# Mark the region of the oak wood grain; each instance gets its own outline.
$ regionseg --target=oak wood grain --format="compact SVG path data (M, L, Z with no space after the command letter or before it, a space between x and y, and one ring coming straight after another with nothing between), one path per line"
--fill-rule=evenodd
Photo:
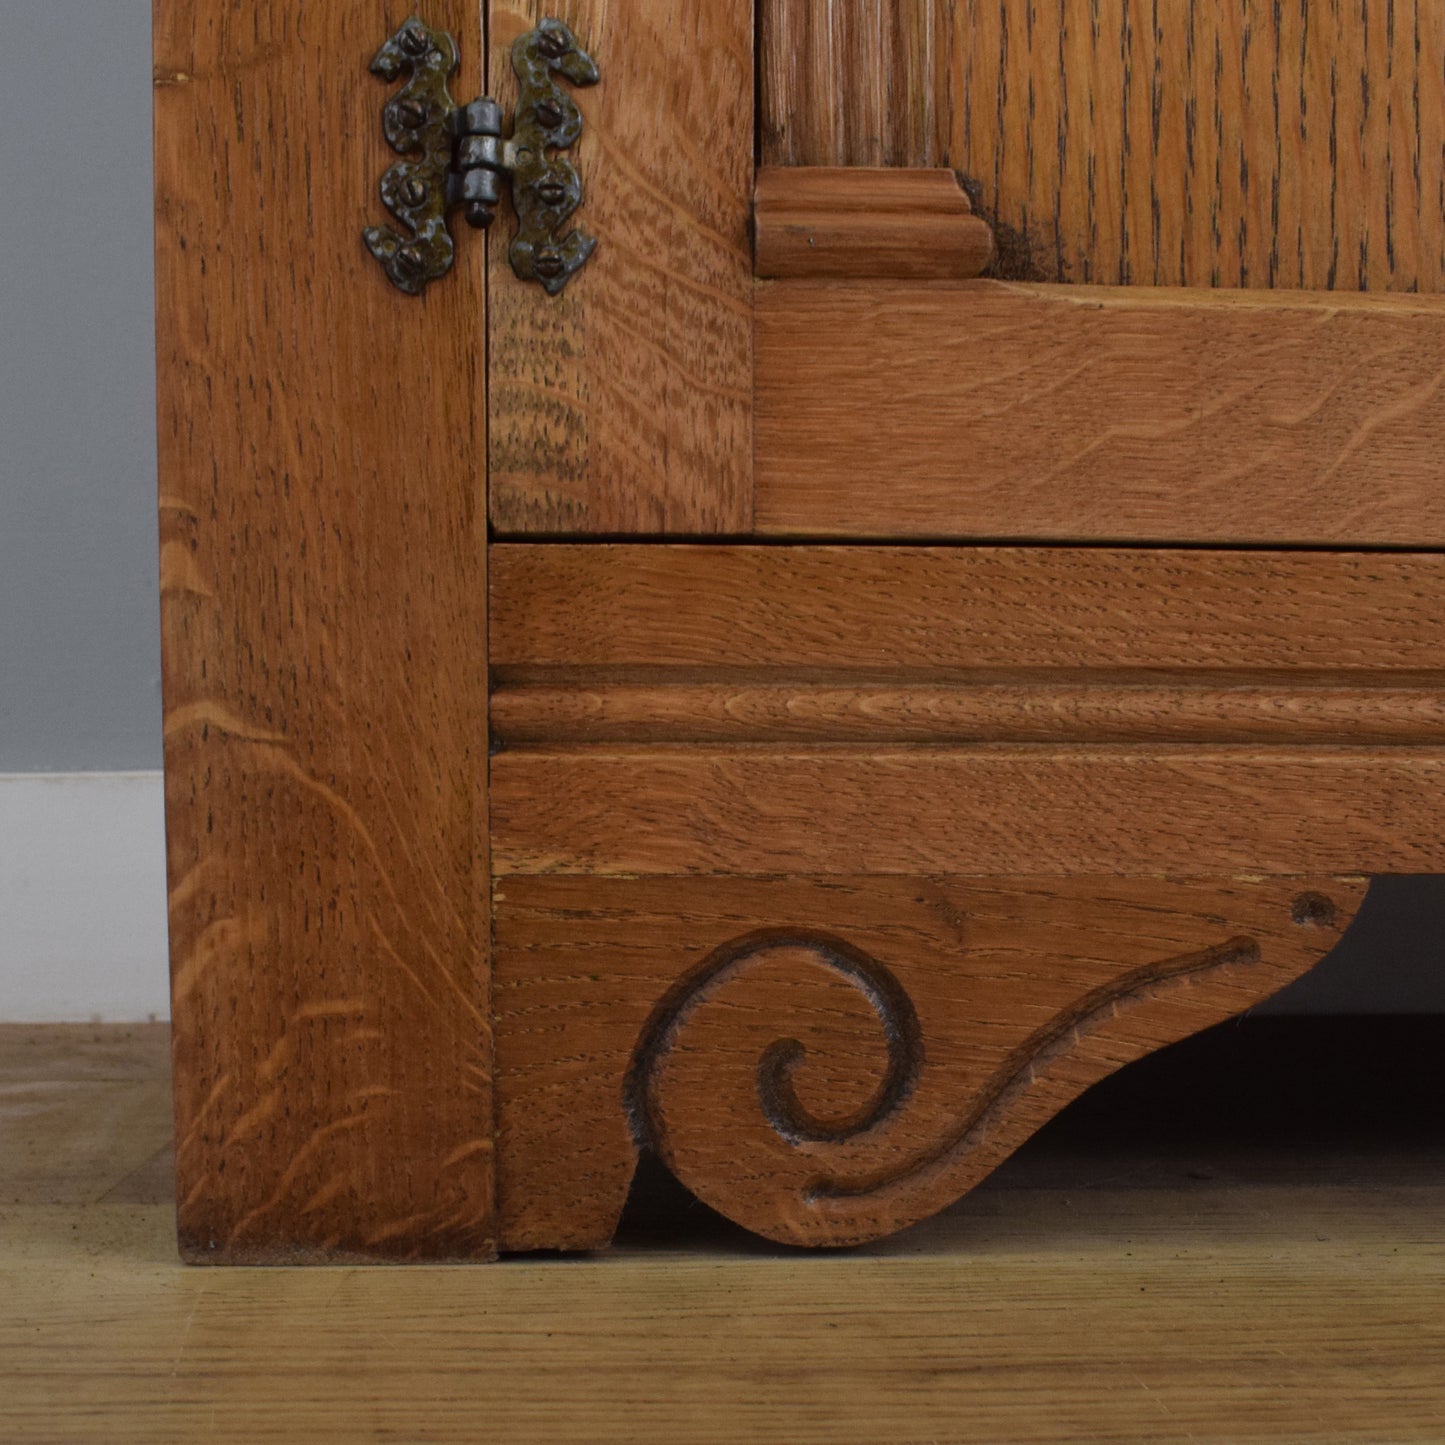
M1445 749L1250 745L768 745L629 745L522 748L494 757L492 772L493 857L496 874L641 875L733 873L1159 874L1206 865L1221 874L1445 872Z
M1433 684L1394 686L1364 679L1261 684L1256 676L1221 685L1215 677L1182 675L1172 682L1145 679L1092 681L1042 674L1003 682L977 676L949 682L729 681L601 681L584 675L570 681L501 684L491 694L490 715L493 744L500 747L542 743L747 742L1242 742L1372 744L1445 743L1445 677Z
M770 279L880 277L919 280L965 280L979 276L993 256L992 232L974 212L954 173L945 169L835 168L764 167L758 172L754 208L755 275Z
M1445 655L1445 554L1012 547L504 545L492 548L490 646L495 678L500 685L605 682L800 680L845 683L1009 681L1037 674L1058 683L1166 671L1164 682L1185 685L1266 680L1288 687L1333 675L1338 682L1439 686Z
M499 879L495 893L501 1232L503 1248L594 1249L611 1240L641 1144L651 1146L698 1197L746 1228L789 1244L851 1244L887 1235L953 1202L1088 1085L1135 1058L1256 1004L1312 965L1334 944L1364 895L1362 879L961 879L937 876L895 878Z
M762 159L768 165L946 166L960 171L1000 238L1000 274L1023 279L1113 284L1437 291L1445 284L1445 31L1436 0L1399 0L1387 5L1229 0L1216 4L1110 0L1089 7L1040 5L1029 0L765 0L760 9Z
M504 1270L184 1270L176 1266L171 1182L148 1173L154 1137L168 1133L164 1028L143 1069L127 1068L101 1029L45 1030L27 1059L0 1025L0 1078L80 1124L47 1134L20 1110L0 1111L1 1436L35 1445L99 1438L117 1445L193 1445L200 1438L271 1442L380 1436L474 1445L482 1419L491 1438L564 1445L878 1444L906 1427L917 1439L979 1438L998 1443L1294 1438L1327 1428L1352 1439L1436 1442L1445 1408L1444 1271L1445 1150L1428 1121L1440 1070L1418 1062L1439 1051L1439 1023L1419 1018L1410 1029L1304 1020L1279 1039L1259 1021L1115 1081L1109 1109L1077 1111L953 1208L897 1238L839 1254L803 1254L751 1242L699 1208L639 1196L614 1250L569 1260L513 1259ZM51 1194L39 1180L80 1179L101 1151L124 1171L147 1171L147 1187L94 1204ZM119 1088L141 1089L149 1103L121 1112L97 1102Z
M505 214L491 233L489 274L490 506L492 522L500 534L740 534L751 524L752 259L749 232L754 167L753 7L745 0L690 0L666 6L618 6L595 0L490 0L490 92L510 106L517 90L508 52L515 37L549 14L569 24L600 67L601 83L578 94L586 129L571 155L584 181L585 201L574 221L600 241L591 262L556 300L514 277L505 258L512 218Z
M759 535L826 537L1440 546L1445 540L1445 491L1438 482L1445 395L1445 298L1387 297L874 281L770 284L758 296L756 530Z
M1094 742L1440 744L1445 722L1445 559L1436 554L1355 554L1077 549L814 547L501 546L494 549L492 726L496 745L641 743Z
M394 291L362 243L362 227L383 218L376 183L392 159L379 125L387 92L366 67L405 13L379 0L256 0L245 5L159 0L154 15L163 643L180 1240L189 1260L487 1257L493 1250L485 758L485 522L481 350L483 255L464 249L453 273L420 302ZM480 84L478 12L467 0L437 0L427 18L461 38L464 86Z

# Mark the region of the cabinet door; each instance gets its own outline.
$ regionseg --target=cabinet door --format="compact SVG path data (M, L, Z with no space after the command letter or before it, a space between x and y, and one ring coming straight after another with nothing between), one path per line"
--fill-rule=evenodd
M1445 400L1445 34L1426 0L1375 8L1236 0L1212 7L1124 0L1040 9L1029 0L760 0L612 6L597 0L492 0L490 87L511 99L510 42L549 8L570 24L600 65L601 83L581 98L587 126L575 152L588 192L579 220L601 242L587 270L550 303L509 272L503 225L492 241L489 379L491 522L499 538L629 537L1438 546L1445 535L1438 455ZM847 167L834 201L863 264L841 280L805 236L785 278L756 279L749 223L755 197L802 194L805 167ZM996 254L983 280L957 280L925 207L868 252L882 212L898 215L897 174L925 169L991 229Z
M885 273L849 282L781 281L758 291L755 526L767 536L1440 546L1445 532L1439 457L1445 418L1445 35L1436 5L1419 0L1383 7L1231 0L1212 6L1113 0L1042 8L1026 0L765 0L761 12L761 155L765 166L949 166L996 235L990 281L921 283Z

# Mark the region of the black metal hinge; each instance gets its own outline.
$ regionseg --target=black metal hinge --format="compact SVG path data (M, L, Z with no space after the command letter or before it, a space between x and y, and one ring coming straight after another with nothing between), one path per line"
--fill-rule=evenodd
M514 42L511 56L521 89L510 138L505 135L502 105L486 96L465 106L456 106L447 87L460 59L457 42L448 32L433 30L414 15L377 53L370 70L389 81L410 77L384 107L383 124L388 143L406 158L388 169L381 182L382 202L405 230L385 226L366 229L365 241L396 287L417 296L454 265L455 245L447 224L449 212L460 207L470 226L485 229L495 218L505 180L510 179L519 228L508 250L512 269L521 279L538 281L550 295L558 294L587 261L596 246L595 238L579 230L563 231L584 197L580 175L567 157L548 153L569 149L583 133L582 112L558 79L583 87L597 83L599 69L565 24L548 18Z

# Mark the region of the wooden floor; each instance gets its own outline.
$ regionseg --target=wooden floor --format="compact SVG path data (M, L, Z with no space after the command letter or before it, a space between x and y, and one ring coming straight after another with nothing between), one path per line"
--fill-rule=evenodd
M638 1188L619 1247L599 1258L515 1260L479 1269L206 1270L181 1267L173 1250L165 1029L0 1029L0 1441L194 1442L211 1440L900 1442L1148 1440L1445 1440L1445 1021L1354 1023L1264 1020L1218 1031L1135 1067L1082 1101L983 1188L943 1217L875 1249L813 1256L760 1245L681 1197L669 1180L651 1174Z

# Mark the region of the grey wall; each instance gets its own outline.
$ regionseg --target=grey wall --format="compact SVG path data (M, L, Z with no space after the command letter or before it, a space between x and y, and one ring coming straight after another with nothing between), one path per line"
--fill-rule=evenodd
M0 493L0 772L156 768L160 765L156 568L149 0L0 0Z
M153 412L149 0L0 0L0 433L0 772L151 769L160 766ZM1348 944L1281 1002L1297 1009L1445 1010L1445 879L1397 879L1378 882Z

